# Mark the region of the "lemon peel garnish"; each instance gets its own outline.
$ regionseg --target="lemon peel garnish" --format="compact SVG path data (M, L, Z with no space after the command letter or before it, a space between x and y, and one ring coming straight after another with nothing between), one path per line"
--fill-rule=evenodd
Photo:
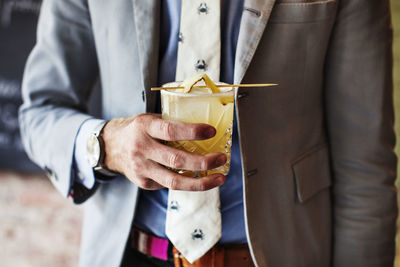
M192 77L184 80L181 86L184 87L183 92L184 93L190 93L190 92L195 84L196 85L199 81L203 80L208 88L211 89L212 93L220 93L220 91L218 87L215 84L208 76L207 74L199 74L197 75Z

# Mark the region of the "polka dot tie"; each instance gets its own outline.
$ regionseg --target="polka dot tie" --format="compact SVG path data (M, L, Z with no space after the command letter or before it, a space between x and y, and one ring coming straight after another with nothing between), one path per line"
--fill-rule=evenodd
M188 261L192 263L203 255L218 242L221 236L221 218L220 207L219 188L215 188L204 192L193 192L169 190L167 215L166 224L166 233L168 237L173 244ZM220 0L182 0L180 31L178 38L178 54L177 61L176 80L180 81L200 73L207 73L208 76L215 81L219 81L220 69L220 53L221 49L220 18Z

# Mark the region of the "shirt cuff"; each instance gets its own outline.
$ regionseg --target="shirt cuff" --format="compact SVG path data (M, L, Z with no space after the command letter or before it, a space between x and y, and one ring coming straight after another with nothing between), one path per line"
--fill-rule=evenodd
M104 120L94 119L89 119L82 124L78 132L75 145L74 152L74 158L77 174L77 178L79 183L83 184L87 189L92 189L95 184L95 177L94 172L88 161L86 154L87 139L94 131L99 125L105 122Z

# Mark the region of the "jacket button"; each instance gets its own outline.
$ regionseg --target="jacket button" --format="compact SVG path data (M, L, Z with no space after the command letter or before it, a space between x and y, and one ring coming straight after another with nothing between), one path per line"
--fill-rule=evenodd
M145 92L143 89L142 94L142 99L144 103L145 101Z
M51 169L46 166L45 165L44 170L47 176L51 176L52 174L53 173Z
M254 169L247 172L247 177L253 176L253 175L257 174L258 170L259 169Z
M45 172L50 179L58 181L58 177L57 176L51 169L46 166L45 169L44 167Z
M248 96L250 94L247 92L240 92L239 94L238 92L237 98L240 99Z

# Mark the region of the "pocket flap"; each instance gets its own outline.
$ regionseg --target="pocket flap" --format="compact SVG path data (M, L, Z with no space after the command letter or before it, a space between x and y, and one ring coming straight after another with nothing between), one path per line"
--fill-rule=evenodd
M315 22L330 19L336 16L337 0L320 0L322 1L300 2L288 2L276 3L272 10L271 15L269 21L271 23L302 23Z
M323 189L329 187L331 184L331 178L328 147L325 143L325 145L319 146L308 153L307 153L295 161L292 165L293 173L295 181L297 199L301 204Z

